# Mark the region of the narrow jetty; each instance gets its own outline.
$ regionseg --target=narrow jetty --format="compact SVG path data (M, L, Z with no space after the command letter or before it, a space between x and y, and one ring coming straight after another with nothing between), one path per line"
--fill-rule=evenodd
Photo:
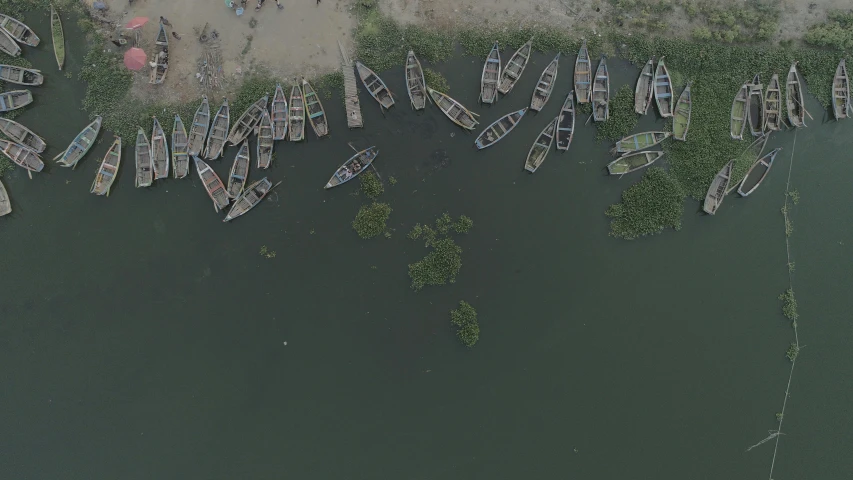
M345 90L345 102L347 114L347 122L350 129L363 127L363 123L358 96L357 86L353 64L344 50L342 45L339 40L339 46L342 58L342 62L341 66L343 75Z

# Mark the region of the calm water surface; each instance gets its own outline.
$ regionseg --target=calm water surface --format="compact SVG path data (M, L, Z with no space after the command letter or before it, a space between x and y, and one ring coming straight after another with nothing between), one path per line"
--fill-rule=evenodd
M744 452L776 425L790 365L783 355L794 334L779 310L778 294L788 286L782 206L787 172L793 150L792 185L803 197L793 214L792 246L803 349L793 381L774 478L845 478L853 468L850 446L850 330L851 162L853 124L815 120L808 129L776 136L768 147L782 146L777 167L750 200L729 197L716 218L702 215L698 201L687 202L683 231L630 242L610 238L604 211L640 174L611 179L604 174L609 145L596 143L592 124L579 129L569 154L552 154L534 176L521 170L527 150L569 92L573 54L561 62L558 88L543 113L528 116L499 146L476 153L471 135L455 127L433 106L414 114L406 103L402 68L382 74L400 100L384 117L371 99L361 96L367 129L348 131L339 98L327 99L332 138L278 146L270 177L284 182L260 207L232 224L222 225L197 177L159 182L151 189L133 189L132 150L126 147L119 179L109 199L87 193L100 160L112 141L108 132L74 172L51 165L31 182L21 169L4 178L16 213L0 220L0 406L2 479L133 479L336 478L475 479L570 478L755 479L768 475L773 444ZM34 26L46 41L27 57L46 72L46 87L35 89L36 104L19 119L47 138L49 160L88 122L79 105L84 87L55 73L46 20ZM357 182L327 192L321 187L351 151L347 144L380 147L379 173L399 180L381 198L392 205L391 239L359 240L349 225L364 198L355 196ZM415 222L429 222L444 211L473 217L476 227L458 242L464 249L462 271L455 285L411 291L406 267L427 252L404 236ZM537 76L553 55L538 54L514 92L490 108L476 108L483 125L527 104ZM470 106L476 105L481 59L462 58L437 67L452 83L451 95ZM465 350L454 336L448 313L462 298L475 306L481 319L481 342ZM614 87L634 80L637 70L612 60ZM79 40L69 42L68 70L78 74L83 46ZM237 148L213 166L225 176ZM636 131L664 125L648 115ZM262 245L278 253L272 260L259 255Z

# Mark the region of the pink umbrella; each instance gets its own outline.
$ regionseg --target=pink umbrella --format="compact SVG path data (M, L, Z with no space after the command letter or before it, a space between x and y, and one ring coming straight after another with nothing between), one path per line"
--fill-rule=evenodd
M124 56L124 64L128 69L136 71L142 69L146 65L147 61L147 55L144 50L136 47L132 47L126 52Z
M146 17L135 17L125 25L125 28L130 29L136 29L141 27L146 24L150 20Z

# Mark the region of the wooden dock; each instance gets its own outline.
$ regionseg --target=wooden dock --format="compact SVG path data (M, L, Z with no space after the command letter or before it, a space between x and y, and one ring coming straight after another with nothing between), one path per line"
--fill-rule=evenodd
M345 90L345 102L347 114L348 128L359 128L363 127L363 121L359 102L357 85L353 65L340 42L338 41L342 58L341 66L343 75Z

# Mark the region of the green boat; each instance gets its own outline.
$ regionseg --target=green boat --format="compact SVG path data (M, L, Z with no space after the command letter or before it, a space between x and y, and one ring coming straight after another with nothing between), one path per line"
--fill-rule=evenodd
M55 56L60 72L64 66L65 56L65 52L64 33L60 17L52 5L51 6L51 31Z
M692 105L692 98L690 90L690 84L688 83L682 92L676 104L673 122L673 138L682 141L686 141L686 136L690 125Z
M656 151L645 151L641 152L630 153L621 157L607 165L608 170L611 175L620 175L628 173L647 167L664 155L664 152Z
M622 139L617 142L614 153L627 153L647 149L660 143L673 134L669 132L657 131L653 131L651 132L645 132L631 135Z

